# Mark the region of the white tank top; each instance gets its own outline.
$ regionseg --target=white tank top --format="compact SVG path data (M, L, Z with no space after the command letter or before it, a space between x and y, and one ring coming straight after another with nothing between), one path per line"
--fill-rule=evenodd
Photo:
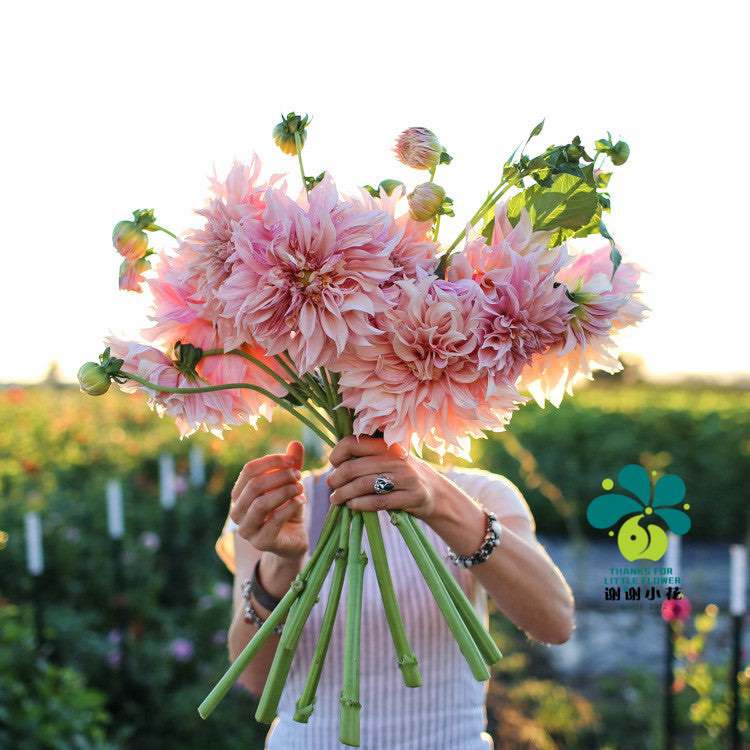
M397 664L373 566L368 562L364 574L361 650L361 750L488 750L494 745L486 731L486 683L475 681L444 619L396 527L390 523L387 513L378 514L389 566L409 641L419 662L424 686L417 688L405 687ZM330 571L318 600L303 630L298 649L279 703L278 716L267 735L267 750L346 750L338 739L346 590L345 585L325 665L318 688L315 709L307 724L294 722L295 704L303 689L313 655L332 576ZM479 502L488 491L506 510L498 516L521 515L533 519L521 493L508 480L486 472L458 469L446 471L448 477ZM329 504L325 474L304 477L307 502L304 507L305 520L313 547ZM486 593L469 571L449 564L449 568L474 604L481 619L488 624ZM216 547L221 557L233 570L233 545L228 538L235 525L229 520ZM447 544L419 519L426 536L443 558L447 552ZM366 533L363 537L363 550L371 558Z

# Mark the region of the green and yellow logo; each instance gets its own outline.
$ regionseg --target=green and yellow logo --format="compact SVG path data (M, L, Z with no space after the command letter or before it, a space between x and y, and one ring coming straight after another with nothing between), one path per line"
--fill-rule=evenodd
M645 467L639 465L629 464L622 468L617 476L618 483L629 495L611 491L615 486L614 480L607 478L602 481L602 487L608 492L593 499L587 507L587 520L594 528L609 529L608 533L612 538L617 533L617 545L624 558L630 562L641 559L658 561L666 552L668 545L667 530L679 535L685 535L691 528L691 521L687 512L690 508L689 502L685 502L686 488L682 478L674 474L663 475L654 484Z

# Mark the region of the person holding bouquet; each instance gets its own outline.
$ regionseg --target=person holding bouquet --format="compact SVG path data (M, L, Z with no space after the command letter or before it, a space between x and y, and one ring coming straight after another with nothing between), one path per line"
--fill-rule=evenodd
M104 395L114 381L125 392L141 391L159 414L173 417L182 435L257 424L283 409L331 446L328 469L302 477L303 447L294 441L285 454L260 457L245 465L234 488L229 519L217 549L235 575L235 611L230 640L231 664L197 709L206 720L238 679L260 697L255 719L271 725L269 748L486 748L484 690L501 653L487 629L487 599L530 637L549 644L567 641L575 624L570 587L536 539L534 518L520 492L507 479L484 472L434 467L420 458L426 448L442 462L449 453L471 461L471 440L506 429L514 413L530 400L557 405L596 370L619 372L616 334L641 320L647 309L640 299L640 265L625 261L602 219L611 206L609 167L627 162L630 147L608 134L587 151L578 136L531 156L525 150L544 128L541 121L499 169L498 182L449 245L439 239L441 217L454 215L454 202L435 180L437 168L453 160L432 130L413 126L400 133L394 149L399 162L423 174L412 190L390 178L343 195L329 172L308 175L301 158L310 119L291 112L273 129L276 145L299 162L300 192L277 174L262 181L260 161L236 162L225 179L211 179L212 198L198 213L202 224L181 237L158 224L153 209L140 209L115 226L112 241L121 258L120 287L134 292L146 285L153 300L151 322L136 342L109 336L104 353L78 370L82 391ZM590 253L573 249L575 239L597 234L608 242ZM177 248L156 253L149 243L158 232L178 240Z
M247 462L232 489L229 517L216 549L235 577L234 613L229 635L230 660L238 655L301 570L309 550L313 548L330 504L344 505L352 510L382 511L400 508L413 515L442 558L453 552L457 564L449 565L481 618L486 620L488 596L502 613L535 640L556 645L568 640L574 628L574 599L565 578L536 539L534 517L519 490L506 478L479 470L436 467L397 448L388 449L382 439L346 437L331 452L327 469L302 475L303 447L298 441L290 443L286 453L269 455ZM474 679L418 570L386 512L378 516L395 588L410 642L419 659L424 685L419 691L405 687L393 662L392 647L373 566L364 566L360 696L368 709L361 718L361 748L483 750L493 747L486 730L486 685ZM330 750L339 746L339 694L344 625L342 611L334 627L328 657L318 685L315 711L307 724L295 720L297 698L303 691L320 630L322 607L315 607L305 626L266 745L269 750ZM280 638L271 637L240 677L241 684L257 697L261 694ZM488 512L494 513L501 529L499 542L467 568L465 564L484 544ZM372 489L377 477L388 477L394 488L380 495ZM319 598L327 600L330 574Z

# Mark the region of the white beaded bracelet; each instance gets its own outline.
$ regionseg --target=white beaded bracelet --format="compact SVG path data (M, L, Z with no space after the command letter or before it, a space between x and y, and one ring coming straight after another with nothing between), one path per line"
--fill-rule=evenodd
M448 551L448 557L455 564L461 567L468 568L486 561L501 541L503 527L497 519L496 513L484 510L487 520L484 539L478 550L469 555L458 555L450 549Z

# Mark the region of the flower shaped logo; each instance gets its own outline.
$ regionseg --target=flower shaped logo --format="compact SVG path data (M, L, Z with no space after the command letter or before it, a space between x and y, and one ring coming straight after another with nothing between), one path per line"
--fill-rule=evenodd
M611 492L594 498L589 504L587 510L587 520L595 528L610 529L609 536L615 536L614 526L621 523L617 536L617 543L621 553L629 561L643 559L658 560L665 554L668 544L666 529L683 536L691 527L691 520L686 512L691 506L685 501L686 487L681 477L671 474L664 475L653 486L647 470L640 465L630 464L622 468L618 475L618 484L634 496ZM602 483L603 489L610 491L614 486L612 479L605 479Z

